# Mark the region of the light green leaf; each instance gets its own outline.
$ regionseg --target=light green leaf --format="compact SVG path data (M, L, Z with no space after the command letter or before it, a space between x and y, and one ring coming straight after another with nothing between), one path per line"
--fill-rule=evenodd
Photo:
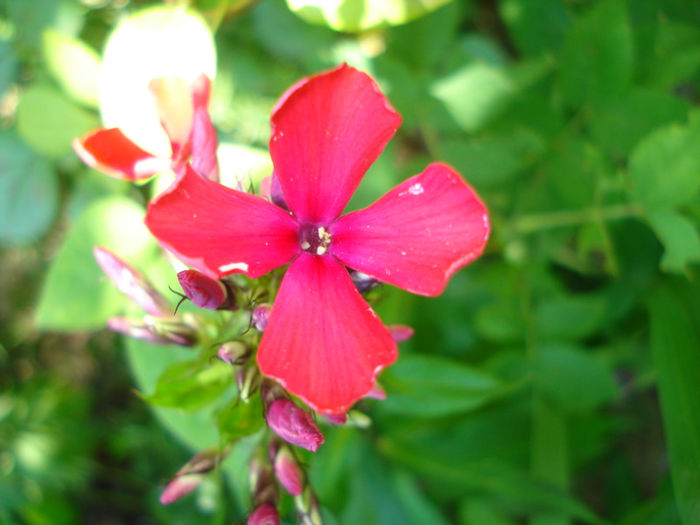
M544 397L553 402L563 410L576 411L588 410L612 400L617 392L615 381L611 370L601 359L582 348L567 344L549 344L539 348L533 366L533 379L536 390Z
M451 0L287 0L287 4L292 11L309 23L320 25L326 25L334 30L346 32L359 32L381 26L403 24L445 4Z
M0 243L8 245L15 244L24 244L34 241L48 230L52 223L58 207L58 183L51 165L44 159L36 154L12 133L3 130L0 134L0 195Z
M696 228L688 219L672 211L664 210L658 210L649 214L647 219L664 246L664 254L661 261L661 267L666 271L674 273L683 273L691 262L700 262L700 237Z
M475 409L487 403L504 392L504 385L497 379L485 373L455 361L435 356L409 355L401 356L398 362L382 375L382 384L387 388L387 398L381 405L380 409L416 417L439 417Z
M59 157L71 151L71 144L73 139L98 126L99 122L95 115L75 105L69 100L48 85L36 84L24 91L20 99L16 114L18 134L37 151L53 158Z
M42 290L36 313L36 324L41 329L62 331L91 330L102 328L109 317L123 313L127 300L106 277L93 258L93 246L98 245L106 247L137 267L158 248L143 224L143 209L132 201L122 197L111 197L99 200L83 210L71 228L58 254L52 263Z
M7 40L0 38L0 95L1 97L14 81L17 67L14 51L11 45Z
M96 107L98 103L98 81L100 62L99 56L95 51L80 40L71 36L49 29L44 32L42 38L42 45L47 67L65 91L75 100L92 107Z
M588 12L578 19L568 33L562 55L559 80L560 87L567 102L572 106L579 106L586 102L598 102L618 97L628 86L632 78L634 57L632 35L628 21L625 2L621 0L603 0L593 5Z
M671 125L658 129L643 139L632 152L629 162L628 174L633 198L651 208L671 208L692 201L700 188L700 125L698 121L687 126Z
M649 305L651 324L651 344L656 371L665 433L671 462L671 472L678 509L684 525L693 525L700 522L700 425L700 390L698 386L698 371L700 367L700 302L700 289L684 280L679 280L676 287L666 284L659 285L650 298Z
M227 443L234 440L254 433L262 427L263 423L263 409L261 399L259 395L255 395L250 399L248 403L244 403L237 399L233 401L217 413L217 424L222 442Z

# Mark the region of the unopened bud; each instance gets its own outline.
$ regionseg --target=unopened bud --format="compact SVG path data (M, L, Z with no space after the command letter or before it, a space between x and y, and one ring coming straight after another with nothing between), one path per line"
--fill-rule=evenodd
M249 350L243 343L236 341L232 341L223 344L218 350L217 355L223 361L233 366L236 365L241 365L246 361L250 354Z
M144 311L152 315L164 317L169 316L171 307L168 302L141 273L108 250L99 246L95 246L93 252L95 259L105 273L120 291L141 307Z
M269 503L264 503L256 508L254 512L249 517L247 521L247 525L280 525L280 517L278 512L274 506Z
M111 331L136 339L155 344L170 344L173 342L168 339L160 336L154 333L147 327L143 321L139 320L133 320L122 317L113 317L108 320L107 325Z
M414 334L414 330L412 327L405 325L394 324L392 325L387 325L388 330L395 342L399 343L407 340L411 338Z
M280 446L274 459L274 469L275 475L280 483L291 495L296 496L302 493L304 486L304 476L301 469L298 464L293 455L287 446Z
M270 315L272 311L272 305L268 304L261 304L254 309L251 315L252 315L251 321L256 330L262 333L265 329L267 325Z
M351 271L350 274L352 280L357 290L361 293L368 291L378 286L380 283L379 281L368 275L358 271Z
M386 393L382 387L376 382L373 388L363 397L367 398L371 398L381 400L386 400Z
M336 425L342 425L346 423L347 417L345 413L341 413L339 414L324 414L324 417L330 422Z
M295 507L299 518L299 523L302 525L322 525L323 523L317 500L311 489L311 487L307 486L301 495L295 497L294 500Z
M226 456L227 452L228 451L220 452L217 447L212 447L197 454L190 459L176 474L176 476L180 476L197 473L202 474L208 473L215 468L218 462Z
M236 381L239 392L239 397L244 403L248 403L252 395L259 388L262 378L256 365L251 365L240 368L236 376Z
M146 315L143 319L146 326L156 335L169 341L169 342L183 346L193 346L197 339L197 335L193 328L179 320L170 320Z
M289 211L289 209L284 198L284 197L279 179L274 172L271 176L263 178L261 182L261 196L279 207Z
M204 474L193 473L195 474L188 474L176 477L170 481L160 496L160 504L167 505L172 503L195 490L200 485L204 478Z
M226 285L219 280L213 279L198 271L189 269L182 271L177 274L178 280L182 288L185 295L197 306L204 309L215 309L227 307L231 305L230 294Z
M292 444L306 449L315 452L324 441L323 436L310 413L299 407L290 400L285 398L278 398L269 405L267 410L266 417L269 426L284 440Z

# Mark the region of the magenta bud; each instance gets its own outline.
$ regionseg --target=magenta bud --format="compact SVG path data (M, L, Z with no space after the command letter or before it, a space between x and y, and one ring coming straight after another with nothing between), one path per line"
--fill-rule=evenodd
M262 304L253 309L251 321L256 330L262 333L266 327L273 307L269 304Z
M290 451L286 446L282 446L277 453L274 462L274 469L275 475L280 483L291 495L296 496L302 493L304 486L304 476L298 464Z
M267 409L266 418L269 425L282 439L292 444L306 449L315 452L324 441L323 436L310 413L299 407L290 400L285 398L278 398L271 403Z
M205 476L202 474L194 473L192 474L187 474L176 477L170 481L160 496L160 504L167 505L172 503L195 490L201 483Z
M132 320L122 317L113 317L108 320L107 325L111 331L136 339L156 344L170 344L173 342L168 339L160 336L151 331L142 321Z
M249 525L280 525L280 519L279 514L275 507L269 503L264 503L257 508L249 517L247 523Z
M330 422L337 425L342 425L346 423L347 419L347 417L345 413L342 413L338 414L324 414L324 417Z
M380 385L375 383L374 387L363 397L367 398L371 398L381 400L385 400L387 396L385 391Z
M152 285L141 273L108 250L96 245L93 250L94 257L101 268L119 290L151 315L164 317L169 316L170 304Z
M221 281L213 279L198 271L194 270L184 270L177 274L178 280L182 288L185 295L197 306L204 309L217 309L227 302L228 296L226 287Z
M388 325L387 328L392 337L394 341L398 343L403 342L409 339L414 335L414 331L412 327L405 325L393 324L395 325Z

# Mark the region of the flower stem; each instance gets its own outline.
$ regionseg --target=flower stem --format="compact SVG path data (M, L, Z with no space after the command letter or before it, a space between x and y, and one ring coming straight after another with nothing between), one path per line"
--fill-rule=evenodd
M616 220L633 217L639 217L643 215L643 211L639 206L628 204L620 204L597 208L589 208L577 210L552 212L524 215L515 219L512 224L513 228L516 232L526 234L556 228L580 225L598 220Z

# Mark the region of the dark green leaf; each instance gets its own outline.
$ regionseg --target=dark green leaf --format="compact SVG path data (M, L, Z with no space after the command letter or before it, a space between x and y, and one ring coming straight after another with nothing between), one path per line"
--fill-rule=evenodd
M698 386L698 371L700 367L700 301L700 287L679 279L674 285L664 284L657 287L649 301L651 324L651 343L656 371L665 431L671 462L671 469L677 505L684 525L692 525L700 522L700 506L697 501L700 490L700 390Z
M561 0L499 0L499 11L518 49L525 55L537 55L546 51L557 52L560 48L571 22L571 16L565 2Z
M34 241L48 230L52 223L58 207L58 184L52 166L44 159L36 154L23 142L10 132L1 132L0 140L0 244L10 245L15 244L24 244Z
M544 337L550 339L580 339L594 334L604 322L607 311L607 297L601 294L580 294L576 295L564 295L559 297L551 296L541 302L535 310L535 319L538 331Z

